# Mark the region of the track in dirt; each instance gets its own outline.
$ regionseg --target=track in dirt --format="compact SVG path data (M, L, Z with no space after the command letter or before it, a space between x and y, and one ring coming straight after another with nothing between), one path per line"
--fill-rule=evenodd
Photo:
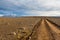
M58 25L57 27L54 23L53 25L53 22L48 21L50 20L44 19L40 19L42 20L38 22L33 29L31 34L30 37L32 38L27 40L60 40L60 31L58 27Z

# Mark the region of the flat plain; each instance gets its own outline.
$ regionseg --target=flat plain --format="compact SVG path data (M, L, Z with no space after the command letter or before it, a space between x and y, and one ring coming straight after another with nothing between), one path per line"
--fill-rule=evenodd
M60 40L60 17L41 17L37 16L39 17L35 16L36 17L32 16L34 17L12 17L14 18L10 17L0 17L0 40Z

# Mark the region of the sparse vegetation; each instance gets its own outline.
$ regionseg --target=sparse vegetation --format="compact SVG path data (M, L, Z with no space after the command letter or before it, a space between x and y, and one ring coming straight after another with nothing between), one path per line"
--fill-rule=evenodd
M45 19L46 20L45 18L41 17L2 18L2 17L0 18L0 40L38 40L38 35L41 35L41 36L46 32L42 32L44 30L42 29L43 27L42 27L43 25L40 26L41 22L40 22L41 19ZM47 19L48 19L59 25L60 25L59 22L60 19L59 18L56 19L56 18L50 18L49 17ZM56 35L57 36L60 35L60 34L56 34L56 32L54 32L52 33L49 31L50 29L49 30L47 29L48 30L46 35L48 34L49 35L50 34L51 37L51 34L53 35L53 33L54 33L54 35ZM43 22L42 24L44 24L45 26L44 28L45 28L45 31L46 31L46 28L45 28L47 26L46 23ZM39 34L39 32L42 32L41 34ZM51 40L54 40L50 37L51 38ZM39 40L42 40L43 38ZM59 38L60 36L58 37ZM40 31L40 30L42 30ZM58 20L58 21L57 20ZM56 21L56 22L55 21ZM55 25L55 24L54 25ZM49 26L48 26L49 27ZM41 28L40 28L41 27ZM39 30L39 31L38 30ZM49 34L48 34L49 33ZM50 33L51 33L51 34ZM42 35L41 35L42 34ZM46 39L45 40L46 40Z
M26 40L26 37L28 37L28 34L29 36L35 24L39 19L40 21L40 18L36 18L30 17L31 18L27 17L26 18L24 17L22 18L0 18L0 36L1 34L0 39L3 40L19 40L17 39L21 40L19 39L24 40Z

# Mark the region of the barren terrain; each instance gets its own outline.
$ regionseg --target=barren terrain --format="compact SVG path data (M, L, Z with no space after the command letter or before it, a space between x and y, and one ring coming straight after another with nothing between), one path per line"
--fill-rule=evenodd
M60 18L58 17L54 18L56 17L25 17L11 18L5 17L1 17L0 20L0 40L60 40Z

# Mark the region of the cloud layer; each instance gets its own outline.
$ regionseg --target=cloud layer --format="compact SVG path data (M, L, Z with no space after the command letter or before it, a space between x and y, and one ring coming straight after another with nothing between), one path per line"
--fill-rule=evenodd
M0 0L0 15L3 16L11 16L9 15L14 16L25 16L23 15L28 16L60 16L60 0Z

